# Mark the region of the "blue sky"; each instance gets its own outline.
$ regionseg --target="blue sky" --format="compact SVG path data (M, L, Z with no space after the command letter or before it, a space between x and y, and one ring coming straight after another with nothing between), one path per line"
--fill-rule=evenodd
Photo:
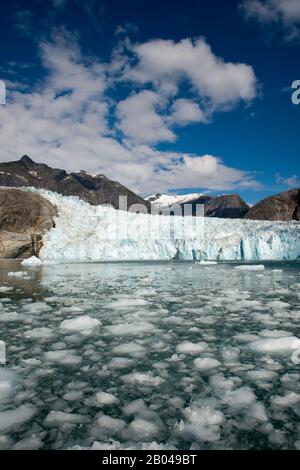
M300 42L300 0L294 0L202 0L134 2L128 1L33 0L9 2L1 6L0 31L0 77L7 85L7 104L0 106L0 161L17 159L25 153L37 161L76 171L84 169L92 173L103 173L144 195L156 192L185 192L240 193L250 204L267 195L299 185L299 130L300 106L293 105L291 83L300 78L299 62Z

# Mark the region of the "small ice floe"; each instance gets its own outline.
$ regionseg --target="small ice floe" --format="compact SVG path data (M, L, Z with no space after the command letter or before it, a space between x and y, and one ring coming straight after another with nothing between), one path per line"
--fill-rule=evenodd
M7 410L0 413L0 432L6 432L17 429L18 427L31 420L35 414L36 410L33 406L29 405L22 405L12 410Z
M273 396L271 399L272 404L281 407L292 407L299 402L300 402L300 394L294 392L291 392L287 393L283 396Z
M126 427L126 421L125 421L121 419L113 418L109 416L105 415L101 415L97 420L97 424L99 431L100 429L101 434L111 436L111 435L115 435L117 434Z
M14 388L15 384L17 380L17 375L12 371L8 369L4 368L0 368L0 401L6 399L12 392Z
M119 401L117 397L110 393L104 392L97 392L95 398L95 400L96 404L102 407L102 406L115 404Z
M211 442L216 441L220 439L220 426L224 421L224 416L222 412L210 406L198 406L193 404L189 407L184 409L183 413L185 417L185 421L181 421L177 426L177 432L181 435L183 439L188 441L193 440L200 442L206 441Z
M107 327L107 329L111 335L122 336L137 336L147 334L152 334L155 329L154 325L148 322L144 321L139 321L141 322L136 322L119 324L110 326Z
M26 278L28 278L28 272L26 271L20 271L16 272L8 272L7 275L9 277Z
M215 368L220 366L222 364L217 360L212 358L206 357L204 358L197 358L194 360L194 364L197 369L201 371L207 371Z
M141 417L136 417L130 424L128 428L128 432L129 438L135 441L141 441L139 440L147 441L151 440L155 437L157 437L160 431L159 426L154 422L147 419L139 418Z
M10 292L14 289L12 287L4 286L0 286L0 293Z
M250 350L258 353L277 354L291 353L296 350L300 349L300 339L294 336L290 336L286 337L273 338L267 337L263 339L259 339L250 343L248 346Z
M0 314L0 322L8 323L15 322L20 322L18 321L22 320L22 315L21 315L14 311L8 311L10 312L5 312Z
M25 331L24 335L26 338L33 339L47 340L52 338L53 336L53 330L47 327L39 327L34 329Z
M74 319L64 320L60 325L60 329L65 331L68 332L82 332L86 330L91 330L101 325L101 323L98 319L94 318L89 317L91 316L86 315L82 315L82 316L77 317Z
M207 265L207 266L211 265L215 265L219 264L215 261L203 260L200 261L196 264L203 265Z
M32 257L25 259L21 262L21 265L25 266L34 267L34 266L38 266L42 265L42 261L37 257L36 256L32 256Z
M256 402L256 397L250 387L246 386L243 386L235 390L231 391L230 391L225 394L223 398L224 400L230 407L238 409L246 408L252 405Z
M236 270L245 271L262 271L266 268L265 267L264 265L254 265L249 264L251 265L240 265L235 267Z
M197 354L206 350L208 346L208 344L207 343L203 341L198 343L188 342L190 341L185 341L179 344L178 344L176 349L177 353L186 354Z
M60 350L58 351L49 351L44 353L44 359L48 362L56 364L60 364L68 366L76 365L80 363L81 363L82 359L81 356L76 355L74 350Z
M112 353L118 355L122 354L127 355L134 355L132 356L144 354L145 350L145 348L141 345L134 342L130 342L128 343L124 343L116 346L112 349Z
M70 413L59 411L50 411L43 422L44 426L51 427L61 427L65 424L79 424L84 423L88 420L87 419L86 417L79 414L74 413Z
M121 376L122 381L131 385L138 385L155 386L153 387L160 385L163 381L162 377L157 376L153 376L152 372L146 373L134 372L136 373L132 373Z

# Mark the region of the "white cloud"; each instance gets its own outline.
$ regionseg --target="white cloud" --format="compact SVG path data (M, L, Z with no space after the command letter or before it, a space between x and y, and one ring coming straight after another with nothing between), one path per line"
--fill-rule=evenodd
M204 113L200 108L198 104L190 100L182 98L174 101L174 102L171 108L171 114L169 117L170 122L179 125L184 125L192 123L201 122L207 122L207 119Z
M286 186L290 188L294 188L300 185L300 181L296 174L289 177L284 177L277 173L275 176L276 176L276 183L280 184L284 184Z
M207 105L215 109L231 106L242 100L247 101L252 100L256 95L256 79L252 67L242 63L236 63L226 62L215 55L203 38L193 41L189 39L184 39L178 42L170 40L154 40L132 46L132 50L138 60L138 64L126 71L125 78L144 84L155 82L158 89L176 94L180 83L187 81L202 100L208 100Z
M258 0L245 0L241 3L241 7L247 19L253 19L258 21L261 23L274 23L281 24L285 30L285 38L290 41L300 38L300 0L268 0L264 1Z
M107 92L113 81L117 67L112 64L104 64L93 58L84 56L77 45L75 38L63 33L56 33L52 41L40 43L40 55L46 74L44 79L31 89L18 87L9 91L7 106L0 106L0 140L2 161L14 160L27 153L36 161L73 171L84 169L92 173L104 173L109 177L119 181L136 191L145 194L176 188L200 187L204 189L227 190L248 187L257 188L257 183L252 175L240 170L226 166L222 160L213 156L190 155L167 151L160 151L153 145L159 141L174 141L175 135L172 125L205 120L198 104L186 99L169 97L157 91L143 89L117 103L113 103ZM125 139L120 138L117 123L126 135ZM240 84L235 96L240 96Z
M118 103L117 110L117 114L120 121L119 127L127 137L129 137L134 143L156 143L162 141L173 141L177 138L172 131L168 129L163 117L157 112L158 108L162 105L163 101L160 95L152 91L145 90L130 96L124 100Z

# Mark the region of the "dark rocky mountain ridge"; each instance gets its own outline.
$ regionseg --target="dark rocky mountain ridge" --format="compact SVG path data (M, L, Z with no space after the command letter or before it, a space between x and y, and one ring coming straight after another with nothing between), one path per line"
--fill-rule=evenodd
M276 195L270 196L260 201L252 207L246 215L247 219L259 220L282 221L292 221L290 220L300 221L300 188L296 188Z
M159 206L154 207L158 194L145 200L121 184L108 178L101 174L93 176L84 171L67 173L65 170L52 168L45 164L37 163L25 155L19 160L4 163L0 163L0 186L13 187L34 187L47 189L66 196L78 196L92 205L107 204L119 209L119 196L127 196L128 207L138 203L147 207L148 212L152 210L161 213L168 212L167 207L161 210ZM203 195L199 194L199 197L194 197L179 205L192 204L192 214L195 215L197 204L204 204L205 216L224 218L244 218L258 220L276 220L281 221L300 220L300 188L298 188L265 198L250 208L238 194L233 194L217 196Z
M0 186L17 187L29 187L31 186L50 190L66 196L78 196L85 201L93 205L105 204L111 205L117 209L119 208L119 196L127 196L128 208L134 204L143 204L150 212L150 203L127 188L119 183L111 180L105 176L100 174L93 176L83 171L77 173L73 172L69 174L64 170L52 168L45 164L36 163L26 155L19 160L5 163L0 163Z

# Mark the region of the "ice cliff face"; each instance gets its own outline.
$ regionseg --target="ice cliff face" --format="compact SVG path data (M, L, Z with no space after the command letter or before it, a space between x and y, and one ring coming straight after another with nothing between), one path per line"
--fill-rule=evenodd
M56 226L44 235L40 257L44 260L96 260L100 261L121 260L169 260L173 259L192 260L275 260L300 258L300 224L296 222L268 222L247 220L192 217L165 217L154 215L129 213L102 206L92 206L76 197L66 197L44 190L31 188L30 191L38 192L58 208Z

